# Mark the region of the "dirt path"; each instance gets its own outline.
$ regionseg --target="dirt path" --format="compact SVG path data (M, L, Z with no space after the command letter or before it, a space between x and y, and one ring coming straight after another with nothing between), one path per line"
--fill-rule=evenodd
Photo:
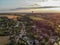
M7 36L0 36L0 45L5 45L8 41L9 37Z

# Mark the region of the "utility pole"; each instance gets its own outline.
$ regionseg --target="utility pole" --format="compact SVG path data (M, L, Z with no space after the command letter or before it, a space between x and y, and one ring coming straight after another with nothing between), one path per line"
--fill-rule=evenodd
M35 11L32 11L32 15L34 12Z

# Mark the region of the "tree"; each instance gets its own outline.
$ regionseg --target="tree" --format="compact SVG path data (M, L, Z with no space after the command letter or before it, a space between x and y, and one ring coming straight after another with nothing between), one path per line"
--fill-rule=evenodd
M8 35L9 34L7 26L8 18L6 17L0 17L0 24L1 34L0 35Z

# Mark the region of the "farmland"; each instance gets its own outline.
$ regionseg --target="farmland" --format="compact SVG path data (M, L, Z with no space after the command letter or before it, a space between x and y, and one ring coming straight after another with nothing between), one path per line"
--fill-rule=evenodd
M7 44L9 37L7 36L0 36L0 45L4 45Z

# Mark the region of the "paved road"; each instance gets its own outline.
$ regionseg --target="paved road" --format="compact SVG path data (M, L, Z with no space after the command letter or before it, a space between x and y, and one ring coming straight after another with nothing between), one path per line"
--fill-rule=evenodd
M9 37L7 36L0 36L0 45L5 45L8 41Z

